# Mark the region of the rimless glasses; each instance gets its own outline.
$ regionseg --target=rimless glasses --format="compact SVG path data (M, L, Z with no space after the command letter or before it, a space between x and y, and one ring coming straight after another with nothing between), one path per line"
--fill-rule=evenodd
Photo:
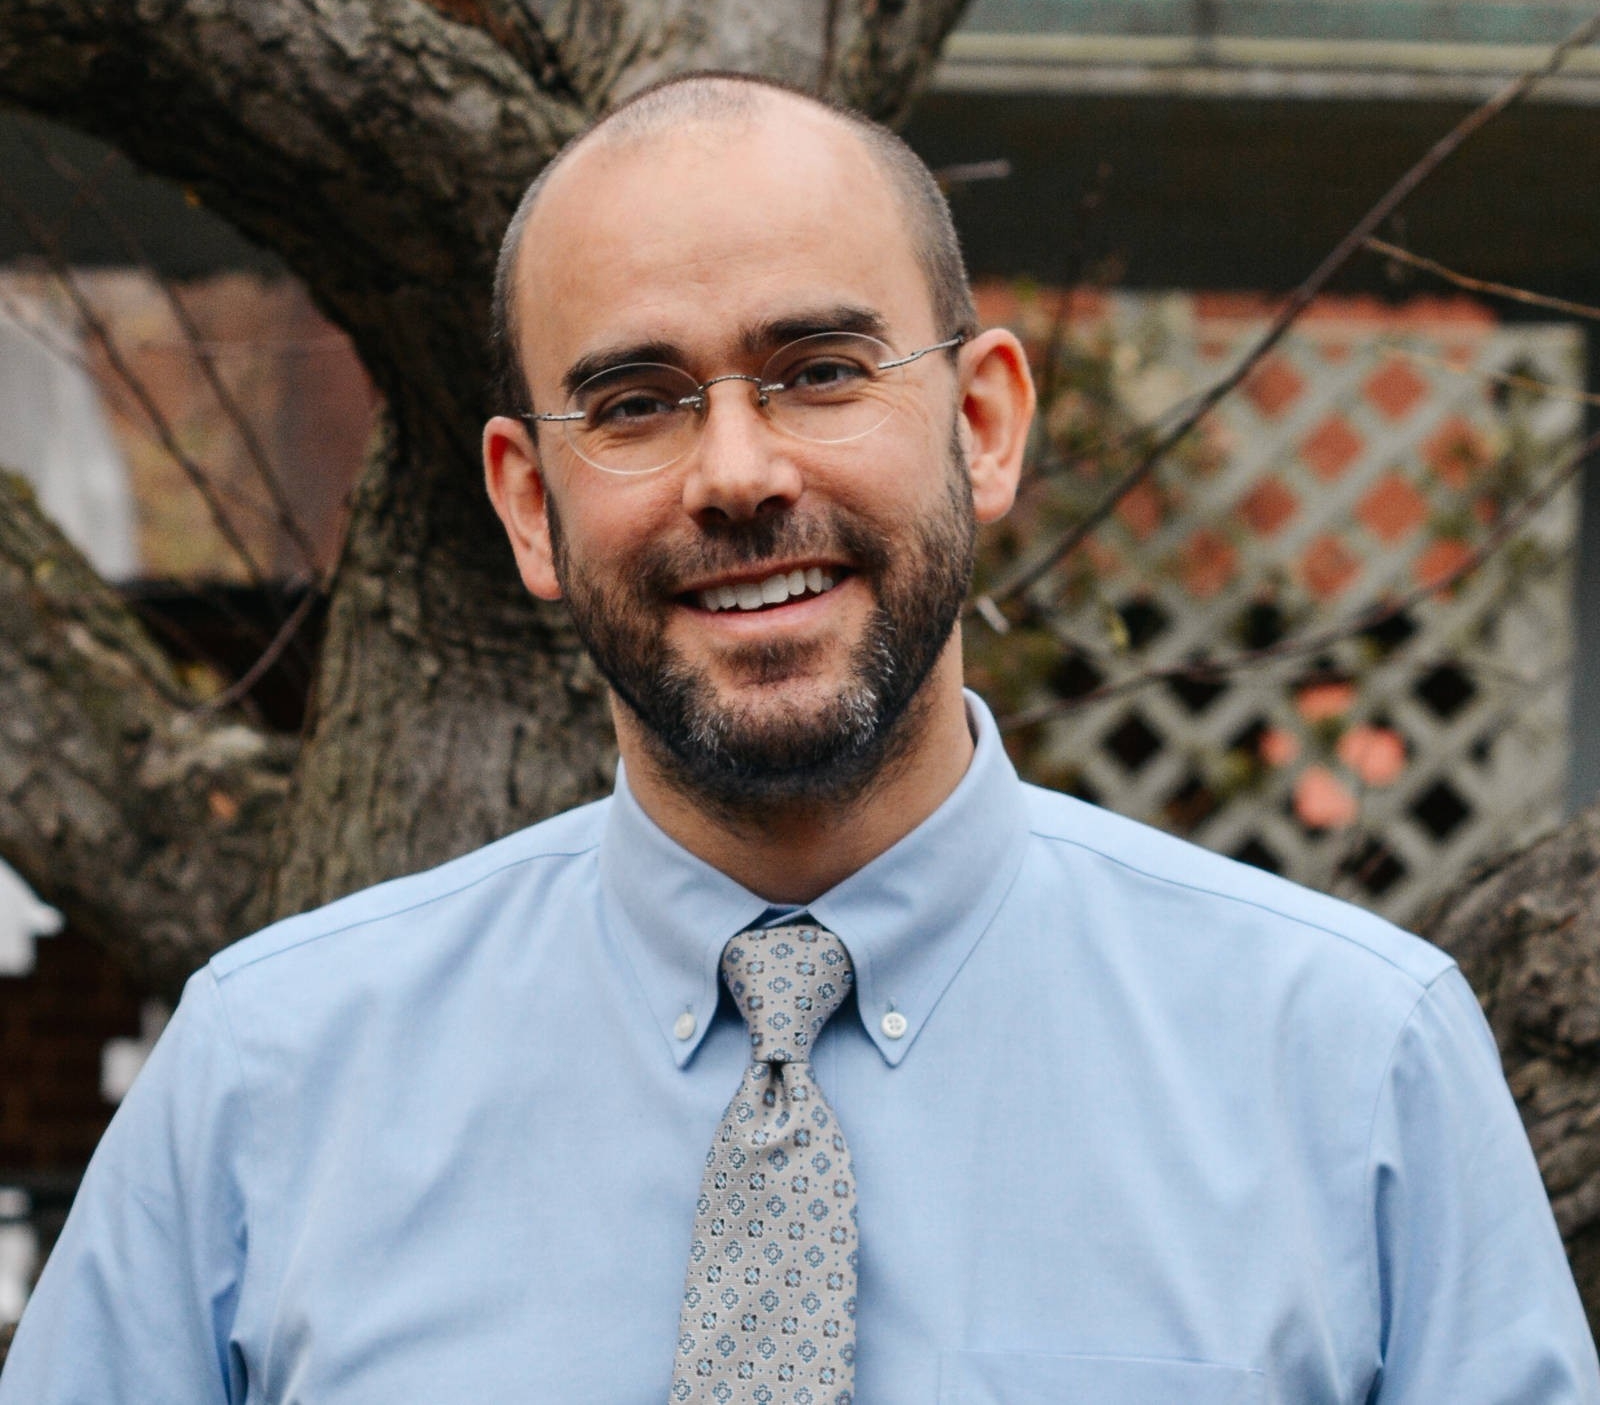
M894 388L905 367L930 353L959 346L966 338L959 335L898 358L885 343L861 333L829 332L803 337L776 350L757 375L725 374L701 382L679 367L660 364L628 364L604 370L578 384L561 413L533 413L520 416L531 422L559 424L574 452L591 466L614 475L641 475L667 467L690 450L709 410L708 388L724 381L749 382L754 402L776 429L803 441L831 445L859 439L881 426L894 413Z

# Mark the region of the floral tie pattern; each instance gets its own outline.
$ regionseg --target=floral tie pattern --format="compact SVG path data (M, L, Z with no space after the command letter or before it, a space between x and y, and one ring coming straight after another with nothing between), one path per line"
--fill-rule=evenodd
M854 979L850 958L836 935L812 925L742 932L730 942L722 957L722 974L750 1030L754 1057L722 1120L706 1158L686 1281L671 1402L719 1405L849 1405L853 1398L857 1254L855 1181L845 1140L811 1073L810 1052L817 1034L847 996Z

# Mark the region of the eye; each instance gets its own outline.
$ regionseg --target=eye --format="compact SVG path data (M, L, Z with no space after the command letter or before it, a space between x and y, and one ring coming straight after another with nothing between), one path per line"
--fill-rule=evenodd
M775 353L763 370L763 381L782 387L791 401L825 404L849 401L867 390L879 377L879 364L891 356L889 348L875 339L854 333L833 332L804 337L785 346Z
M694 382L683 373L670 367L626 366L594 377L579 388L574 397L574 408L582 412L586 430L635 435L667 427L684 412L683 400L695 392Z
M871 378L874 368L856 359L835 354L809 357L789 370L784 379L787 386L800 390L841 390L857 385Z
M614 395L589 407L587 413L589 421L596 425L623 425L671 415L679 409L676 399L669 399L657 391L634 390Z

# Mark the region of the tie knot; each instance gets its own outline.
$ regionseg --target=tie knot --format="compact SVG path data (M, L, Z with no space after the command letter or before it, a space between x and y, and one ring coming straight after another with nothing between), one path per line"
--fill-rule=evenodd
M848 954L836 934L816 926L788 926L742 932L729 943L722 956L722 972L729 989L748 1026L757 1061L783 1063L809 1060L814 1038L843 1001L853 983L853 969Z

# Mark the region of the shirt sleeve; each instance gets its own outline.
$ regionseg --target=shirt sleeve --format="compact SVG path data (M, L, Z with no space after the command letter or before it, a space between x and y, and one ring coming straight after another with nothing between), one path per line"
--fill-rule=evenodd
M237 1062L212 973L206 967L190 979L178 1008L93 1156L59 1239L28 1305L0 1381L0 1405L222 1405L245 1397L244 1371L228 1342L244 1263L245 1221L235 1167L249 1136Z
M1590 1334L1532 1152L1503 1076L1492 1034L1465 979L1454 967L1429 986L1398 1039L1375 1115L1370 1168L1376 1235L1375 1281L1382 1332L1380 1373L1371 1400L1378 1405L1593 1405L1600 1403L1600 1370Z

